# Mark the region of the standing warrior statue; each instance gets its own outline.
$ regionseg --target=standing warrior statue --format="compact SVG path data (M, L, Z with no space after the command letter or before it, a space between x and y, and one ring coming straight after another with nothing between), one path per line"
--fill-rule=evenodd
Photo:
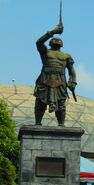
M53 37L56 33L57 34L62 34L63 30L63 25L61 15L62 2L60 2L60 16L59 25L54 29L50 31L49 31L40 38L37 40L36 44L38 51L40 54L41 59L43 66L41 72L41 73L36 81L36 85L35 87L34 94L36 98L35 107L35 117L36 125L41 125L41 122L44 114L48 104L49 106L49 111L50 113L54 111L58 122L58 126L64 126L64 122L66 114L66 100L68 95L67 92L67 86L72 92L74 96L74 98L76 98L74 92L77 83L76 82L76 74L73 66L74 62L72 58L69 54L65 53L60 50L63 45L63 41L59 38ZM66 81L65 71L66 67L68 69L69 79L68 84ZM53 38L50 40L49 44L50 48L48 49L45 44L46 41L51 38L52 36Z

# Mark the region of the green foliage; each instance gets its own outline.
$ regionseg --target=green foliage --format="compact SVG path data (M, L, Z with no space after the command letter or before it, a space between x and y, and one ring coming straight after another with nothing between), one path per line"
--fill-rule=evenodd
M16 171L15 167L14 167L9 159L3 156L3 155L0 151L0 185L16 185L16 182L15 184L14 179L16 179Z
M0 185L15 185L15 180L17 177L18 164L19 150L19 143L16 136L14 123L10 115L8 110L8 106L6 102L4 100L0 99Z

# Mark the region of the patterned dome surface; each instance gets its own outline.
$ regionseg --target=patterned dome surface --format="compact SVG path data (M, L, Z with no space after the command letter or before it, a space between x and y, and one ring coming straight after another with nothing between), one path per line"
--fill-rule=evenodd
M83 152L87 152L94 153L94 100L86 98L86 97L77 96L77 102L74 102L73 98L70 94L70 98L67 100L66 105L67 109L67 113L65 122L65 126L68 127L82 127L85 131L84 135L82 136L81 147L81 151ZM8 102L9 108L9 110L16 125L16 129L17 133L18 133L21 126L24 125L30 125L30 124L34 125L35 123L34 114L34 110L35 98L33 95L33 88L30 86L20 86L13 84L11 85L0 85L0 97L4 99ZM57 121L55 117L54 113L49 113L47 110L42 121L43 125L53 126L57 126Z

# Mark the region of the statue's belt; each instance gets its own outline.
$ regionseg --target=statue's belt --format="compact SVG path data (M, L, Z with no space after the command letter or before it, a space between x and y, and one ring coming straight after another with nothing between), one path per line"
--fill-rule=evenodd
M54 88L57 87L64 84L63 83L61 80L54 79L50 79L48 80L44 80L43 83L44 84L46 85Z
M55 74L60 74L64 75L65 73L65 69L64 69L60 67L43 67L42 69L42 73L43 72L47 73L52 74L50 73Z

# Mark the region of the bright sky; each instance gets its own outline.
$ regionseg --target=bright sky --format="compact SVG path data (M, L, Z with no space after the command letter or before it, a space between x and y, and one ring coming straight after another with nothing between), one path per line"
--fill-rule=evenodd
M41 62L40 57L37 51L35 43L40 36L53 28L57 26L59 19L59 0L0 0L0 84L11 84L14 77L15 83L21 85L34 85L35 81L39 74L41 69ZM75 62L74 68L76 69L78 86L76 89L76 94L94 99L94 54L94 0L62 0L63 4L63 15L64 31L62 37L64 44L63 51L71 54Z

